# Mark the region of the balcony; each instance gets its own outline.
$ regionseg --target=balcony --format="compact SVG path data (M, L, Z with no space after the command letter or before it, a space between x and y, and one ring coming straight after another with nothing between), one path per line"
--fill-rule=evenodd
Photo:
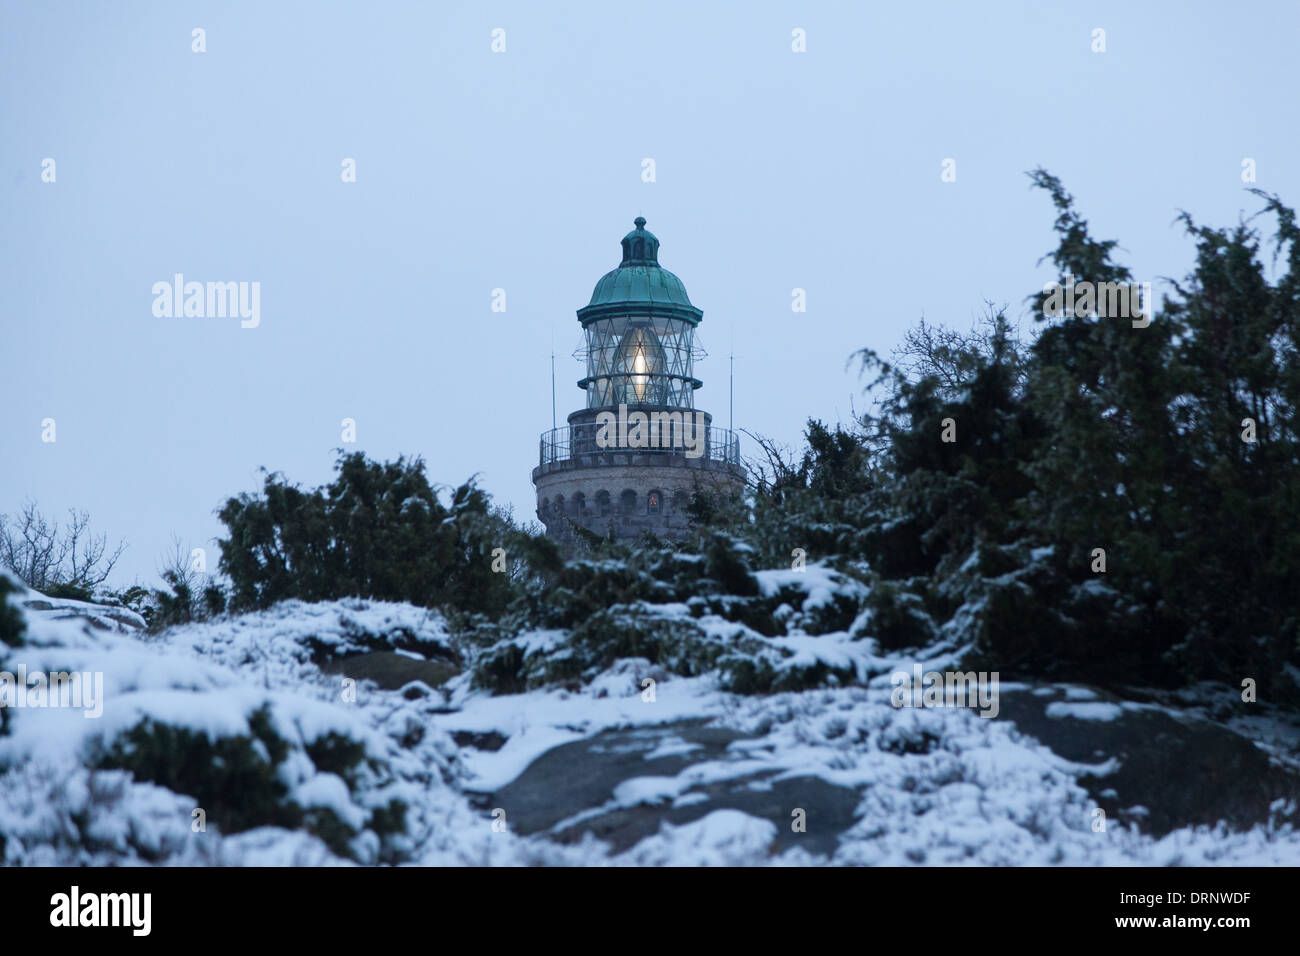
M658 455L683 457L690 461L706 463L717 463L741 467L738 434L732 430L715 427L711 425L689 430L689 436L694 440L702 431L703 445L696 455L697 442L692 440L688 447L678 430L660 429L665 437L661 447L634 447L623 445L601 446L597 441L598 426L594 422L562 426L542 433L539 442L539 470L546 471L565 462L575 462L595 456L627 456Z

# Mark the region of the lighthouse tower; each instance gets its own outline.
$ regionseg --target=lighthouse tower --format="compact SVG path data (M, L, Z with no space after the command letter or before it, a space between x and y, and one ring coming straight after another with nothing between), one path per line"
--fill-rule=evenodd
M740 462L738 438L730 430L713 427L710 415L695 408L694 392L703 385L694 375L694 360L702 355L694 344L694 333L704 314L691 303L681 280L658 264L659 241L637 217L634 230L622 239L622 262L598 281L589 303L576 313L585 334L585 376L576 383L585 394L585 406L569 415L567 425L541 434L539 464L531 473L538 497L537 514L551 536L571 549L579 527L605 538L634 539L646 530L661 538L679 538L689 526L688 507L694 495L728 495L741 489L747 473Z

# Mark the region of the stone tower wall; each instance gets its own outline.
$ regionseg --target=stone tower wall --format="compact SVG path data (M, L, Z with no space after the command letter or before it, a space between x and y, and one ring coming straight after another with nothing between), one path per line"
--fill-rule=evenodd
M666 539L681 537L689 526L687 507L696 490L721 495L743 489L744 471L739 466L670 454L643 454L620 453L588 456L534 470L538 499L537 517L546 527L549 535L563 541L574 537L569 521L605 538L612 528L616 539L633 539L646 530ZM655 491L660 496L658 514L650 510L650 494ZM589 456L601 461L583 461Z

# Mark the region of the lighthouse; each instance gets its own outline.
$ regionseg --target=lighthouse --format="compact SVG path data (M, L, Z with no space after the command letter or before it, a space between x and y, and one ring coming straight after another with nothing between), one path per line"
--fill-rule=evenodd
M598 281L588 304L576 312L585 338L580 352L586 373L576 384L585 394L584 406L568 415L567 425L542 433L539 443L539 461L531 475L537 494L537 515L551 536L571 552L582 529L604 538L633 539L647 532L664 539L680 538L690 527L689 506L696 496L726 497L742 491L747 473L740 460L738 436L728 429L713 427L711 415L695 407L695 392L703 386L693 367L702 353L695 344L695 333L704 313L691 303L681 279L658 264L660 240L645 228L646 220L637 216L633 230L623 238L621 263Z

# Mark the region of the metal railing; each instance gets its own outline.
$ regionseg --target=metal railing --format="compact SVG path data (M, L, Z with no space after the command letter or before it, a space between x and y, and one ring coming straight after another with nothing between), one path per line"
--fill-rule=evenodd
M619 453L624 454L676 454L695 459L740 464L739 434L731 430L712 426L700 426L697 431L689 425L683 430L675 426L660 426L658 447L636 447L624 441L604 442L598 440L598 427L594 422L559 427L541 433L539 444L539 463L543 466L574 459L584 455Z

